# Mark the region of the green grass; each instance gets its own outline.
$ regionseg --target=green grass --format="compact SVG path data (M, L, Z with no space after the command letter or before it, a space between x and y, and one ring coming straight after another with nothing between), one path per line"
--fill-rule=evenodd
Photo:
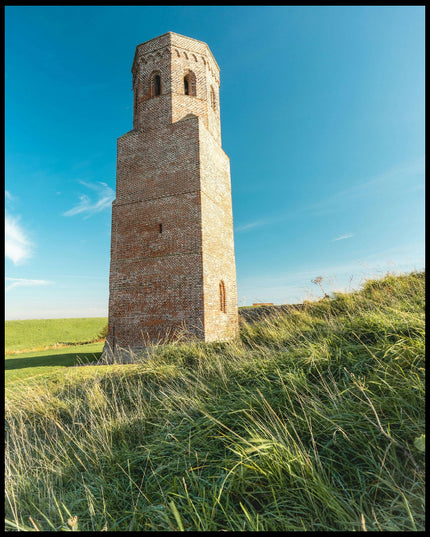
M34 320L12 321L5 321L5 346L6 354L19 351L19 352L35 350L56 345L55 344L89 342L95 340L107 323L107 318L81 318Z
M6 356L5 365L5 383L8 388L12 388L12 383L25 380L50 373L58 369L72 366L78 364L88 363L99 359L103 348L103 342L90 344L58 348L32 352L15 354Z
M369 281L360 292L336 295L333 299L310 304L302 311L276 315L256 323L243 325L237 341L207 345L198 341L154 347L148 359L128 365L69 367L21 383L20 389L6 392L6 528L23 530L136 531L196 530L201 531L381 531L423 531L425 522L424 381L424 272Z
M32 379L43 375L50 374L58 369L78 364L91 362L99 358L103 347L103 342L89 343L98 339L107 323L107 318L72 318L64 319L5 321L5 381L8 389L16 389L27 379Z

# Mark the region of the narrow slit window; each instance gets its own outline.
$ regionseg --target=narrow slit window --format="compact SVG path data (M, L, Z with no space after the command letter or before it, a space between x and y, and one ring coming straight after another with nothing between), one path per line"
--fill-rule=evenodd
M159 96L161 93L161 78L159 75L155 75L154 80L154 96Z
M216 111L216 101L215 92L212 86L211 85L210 92L210 98L211 106L214 111Z
M225 285L223 281L221 280L219 284L220 305L220 311L223 311L221 312L226 313L226 300Z
M162 225L160 222L159 227L159 234L163 233L162 232Z
M184 77L184 93L185 95L189 95L190 94L189 87L189 79L188 75Z

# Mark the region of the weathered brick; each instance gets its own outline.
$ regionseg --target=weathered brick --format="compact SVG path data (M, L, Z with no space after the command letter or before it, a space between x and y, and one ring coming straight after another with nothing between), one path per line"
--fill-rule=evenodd
M133 130L118 138L116 198L112 206L112 222L109 315L109 331L105 348L122 348L139 349L151 342L176 338L180 333L208 341L225 340L234 337L238 331L237 297L229 159L221 147L219 96L219 68L206 43L170 32L137 46L132 68L134 97Z

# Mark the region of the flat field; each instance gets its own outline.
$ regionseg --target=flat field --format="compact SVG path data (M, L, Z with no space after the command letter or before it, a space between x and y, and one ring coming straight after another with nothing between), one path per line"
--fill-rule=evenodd
M36 351L6 356L5 365L5 385L9 388L19 388L17 381L27 381L41 375L48 374L58 369L69 367L79 364L89 363L96 360L100 357L103 347L103 342L91 343L93 344L71 346L54 349L49 349L42 351Z
M35 320L5 321L5 382L8 389L16 389L25 381L54 372L55 370L79 364L89 363L99 358L103 347L103 340L98 337L107 323L107 318L72 318L68 319L57 319Z
M107 323L107 317L99 318L78 318L54 319L5 321L5 351L6 355L19 351L19 352L39 350L56 345L63 344L90 342L97 338L97 337Z

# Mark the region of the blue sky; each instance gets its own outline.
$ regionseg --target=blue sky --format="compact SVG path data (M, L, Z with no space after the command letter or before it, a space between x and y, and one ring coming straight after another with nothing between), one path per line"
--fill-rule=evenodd
M223 148L230 158L239 306L259 302L292 303L322 295L311 280L321 275L326 292L356 288L365 277L424 268L424 7L230 6L9 6L5 7L5 111L6 319L107 316L112 201L115 197L116 139L132 129L131 67L136 45L170 31L207 42L221 69L220 101Z

